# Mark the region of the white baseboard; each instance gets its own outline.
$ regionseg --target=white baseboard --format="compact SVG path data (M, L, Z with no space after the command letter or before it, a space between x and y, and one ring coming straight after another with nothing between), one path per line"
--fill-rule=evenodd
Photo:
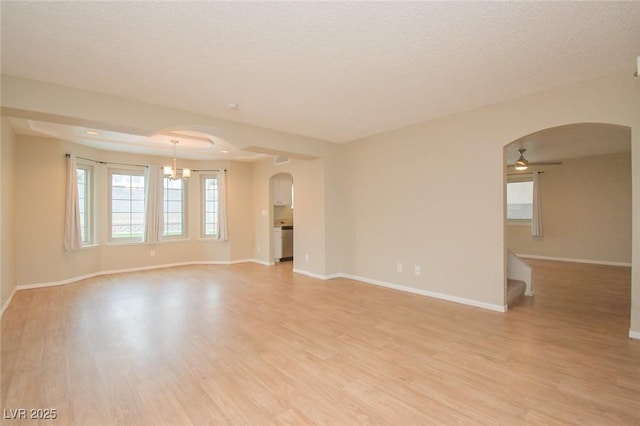
M323 279L328 280L334 279L336 278L340 278L344 277L344 274L340 273L335 273L333 274L325 275Z
M254 260L252 259L242 259L240 260L236 260L228 261L227 260L225 264L230 264L228 265L236 264L254 262Z
M633 339L640 339L640 331L637 331L629 330L629 337Z
M416 294L463 304L499 312L507 312L507 306L496 305L478 301L425 290L385 282L354 275L341 273L337 273L328 275L322 275L299 269L293 269L293 272L303 274L317 279L326 280L337 278L345 278L366 283L385 287Z
M14 287L9 297L2 307L0 311L0 317L1 319L3 315L6 310L10 304L17 290L17 287Z
M328 280L342 277L343 275L339 273L327 275L322 275L303 270L295 268L292 271L295 273L297 273L309 276L313 278L319 279L322 280Z
M100 271L59 281L31 284L25 284L16 286L15 290L22 290L40 288L64 285L99 276L115 274L129 272L133 272L183 266L196 265L229 265L241 263L247 263L251 262L258 263L262 263L261 261L250 259L245 260L223 261L196 261L173 263L140 267Z
M353 275L347 274L340 274L341 277L376 285L425 296L462 304L468 305L481 308L499 312L507 312L507 305L497 305L470 299L463 298L446 294L434 292L396 284L389 283L381 281Z
M249 259L251 260L247 260L247 262L251 262L259 264L266 266L274 266L275 264L275 262L269 262L256 259Z
M318 274L303 270L294 268L293 272L298 273L322 280L328 280L336 278L345 278L402 291L434 298L481 308L499 312L507 312L507 306L497 305L470 299L415 288L376 280L349 274L339 273L324 275ZM223 261L199 261L175 263L132 268L113 270L108 270L75 277L59 281L33 284L18 285L14 290L22 290L56 286L68 284L97 276L157 269L180 266L197 265L226 265L251 262L267 266L271 266L275 264L255 259L243 259L245 260ZM3 313L13 296L13 292L9 299L3 308Z
M519 257L533 259L568 262L581 263L602 265L615 266L631 267L633 265L630 263L622 262L618 262L604 261L584 259L566 258L558 257L544 256L524 254L517 253L516 255Z

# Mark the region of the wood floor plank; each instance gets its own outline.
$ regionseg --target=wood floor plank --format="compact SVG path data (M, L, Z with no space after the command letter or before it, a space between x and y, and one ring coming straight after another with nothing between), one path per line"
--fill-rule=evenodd
M56 408L58 418L41 424L78 425L151 425L155 424L268 425L532 424L549 425L571 424L640 425L640 342L629 338L630 268L532 260L536 297L525 297L504 314L365 284L342 278L324 281L293 273L290 262L272 267L253 264L178 267L97 277L64 286L18 291L2 319L0 357L0 399L3 409L32 408ZM7 424L39 424L6 419Z

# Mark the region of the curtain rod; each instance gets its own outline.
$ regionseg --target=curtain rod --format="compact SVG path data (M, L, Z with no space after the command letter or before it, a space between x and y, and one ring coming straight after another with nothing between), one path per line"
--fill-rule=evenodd
M126 163L112 162L101 161L83 157L77 156L76 158L88 161L91 161L100 164L105 164L103 165L109 164L118 165L131 166L147 168L149 166L147 165L143 165ZM70 157L71 154L65 154L66 157Z
M76 158L88 161L91 161L100 164L105 164L103 165L109 164L129 166L143 167L147 169L148 165L131 164L127 163L109 162L101 161L88 158L84 157L77 156ZM201 169L203 170L197 170L193 169L190 171L195 172L218 172L222 171L227 172L227 169L215 169L207 170ZM71 154L65 154L66 157L70 157Z

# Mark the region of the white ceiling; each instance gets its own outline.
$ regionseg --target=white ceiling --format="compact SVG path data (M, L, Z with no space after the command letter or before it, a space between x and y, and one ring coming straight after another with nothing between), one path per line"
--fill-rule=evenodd
M252 161L266 157L268 155L241 150L224 140L208 134L192 131L184 131L176 130L156 134L149 137L100 129L83 127L18 118L8 118L13 129L17 134L55 138L73 142L104 150L175 157L186 159L203 160L217 159L221 160ZM178 141L174 150L173 139Z
M640 46L640 2L118 2L1 2L2 73L101 92L334 142L344 142L422 121L506 100L549 88L618 71L633 73ZM236 111L226 108L231 101L240 105Z

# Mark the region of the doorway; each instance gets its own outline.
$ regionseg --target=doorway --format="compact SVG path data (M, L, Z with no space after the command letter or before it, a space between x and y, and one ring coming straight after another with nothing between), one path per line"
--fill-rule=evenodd
M294 211L295 201L293 175L286 173L278 173L270 178L270 197L272 224L272 255L274 263L283 262L293 262L294 258L294 232L295 228L294 217Z
M603 123L576 123L542 130L516 139L504 147L505 171L505 249L519 256L534 268L533 279L544 269L547 282L555 269L560 275L565 265L601 265L626 268L630 268L632 237L631 229L632 215L631 168L631 131L629 127ZM508 187L510 183L531 181L533 174L539 174L542 224L540 235L533 235L530 217L513 217L513 212L530 212L533 206L510 205ZM524 170L516 171L515 164L522 156L526 159L528 167ZM511 202L526 204L526 200L513 198ZM602 290L603 301L607 291L603 283ZM536 266L541 270L536 273Z

